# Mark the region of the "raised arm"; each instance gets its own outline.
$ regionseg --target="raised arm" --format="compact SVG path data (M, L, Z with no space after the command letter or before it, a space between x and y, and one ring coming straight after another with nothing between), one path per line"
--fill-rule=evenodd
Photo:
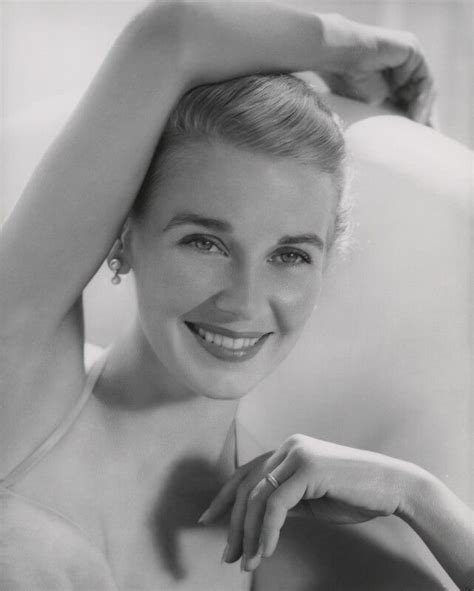
M68 123L48 150L29 182L18 204L2 230L0 256L0 307L2 314L0 329L5 336L23 334L24 342L42 342L51 338L61 322L105 257L131 206L148 166L161 131L174 104L186 89L198 83L260 70L308 69L314 66L318 47L317 21L312 15L268 6L259 10L253 21L240 10L230 9L223 15L213 18L214 5L193 5L182 2L151 4L131 22L117 40ZM233 16L241 18L231 40L227 39L229 29L234 29Z
M366 83L385 92L388 84L382 73L390 66L396 74L395 92L417 74L417 63L426 64L412 38L357 24L334 15L324 16L266 2L188 2L178 0L151 4L122 31L75 111L38 166L0 236L0 449L8 449L7 470L33 448L65 413L80 389L84 378L82 364L81 292L106 256L131 207L153 155L159 136L175 103L184 92L197 84L217 81L255 72L322 70L344 77L358 89Z
M414 72L413 54L423 61L411 38L393 36L331 15L325 16L264 2L245 4L238 2L178 2L152 3L130 23L118 38L73 115L41 161L1 234L0 257L0 329L6 337L12 337L21 325L26 343L34 333L36 342L51 337L105 257L133 202L169 113L180 95L192 86L258 71L285 71L322 70L359 78L381 76L381 71L392 65L400 82L406 82ZM374 61L374 55L383 55L381 64ZM359 50L354 61L355 47Z
M83 386L81 292L104 259L132 205L152 157L161 132L175 103L186 90L196 84L260 70L312 69L322 40L315 15L269 5L259 5L254 15L229 2L224 11L219 5L172 1L151 4L128 25L118 38L69 121L42 159L0 235L0 450L0 477L30 453L65 415Z
M2 311L1 330L16 334L21 330L26 341L34 334L36 341L51 338L66 314L102 261L132 203L164 122L176 98L185 89L181 63L183 49L178 42L182 25L182 6L170 4L155 8L154 37L140 34L140 18L128 26L116 41L79 105L38 166L2 232L0 255L0 307Z

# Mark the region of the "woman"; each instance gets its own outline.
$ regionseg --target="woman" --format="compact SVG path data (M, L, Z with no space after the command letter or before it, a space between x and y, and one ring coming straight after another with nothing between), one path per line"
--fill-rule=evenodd
M300 81L290 77L253 76L210 87L205 85L260 72L319 70L350 92L369 99L392 98L418 120L428 122L431 109L431 80L423 58L412 39L331 17L323 17L273 5L211 4L151 4L121 35L75 113L39 167L3 231L0 263L3 397L2 430L5 454L2 495L6 528L5 587L25 589L230 589L248 586L246 575L216 565L217 546L224 545L225 527L197 528L196 519L234 469L233 419L238 400L279 363L294 344L317 299L328 254L344 230L344 147L342 135L330 113ZM459 586L469 584L473 538L469 510L435 479L410 463L296 436L276 450L239 469L200 520L206 525L234 502L224 561L234 562L243 554L243 569L251 571L274 550L287 509L318 511L325 496L324 516L353 521L394 513L413 524ZM115 282L132 268L137 283L138 313L127 332L85 377L80 293L113 244L108 258ZM281 118L272 138L269 116ZM428 504L420 502L420 491L431 496ZM434 532L441 527L445 536L439 541ZM293 101L293 118L285 111Z

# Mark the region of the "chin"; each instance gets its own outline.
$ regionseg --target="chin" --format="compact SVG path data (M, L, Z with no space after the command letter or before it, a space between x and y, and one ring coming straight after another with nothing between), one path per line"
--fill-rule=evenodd
M195 393L215 400L235 400L240 399L253 392L261 382L277 368L288 353L284 354L279 350L280 355L278 359L273 358L271 363L266 355L260 360L256 358L246 364L230 364L226 367L217 367L214 363L202 365L196 358L190 359L180 374Z
M263 380L264 376L258 377L253 376L250 380L248 376L230 375L223 375L219 372L220 375L211 374L207 371L205 376L201 375L187 375L186 380L188 385L196 394L217 400L237 400L243 398L248 394Z
M174 375L194 393L214 400L238 400L250 393L270 374L275 370L292 349L297 339L293 334L291 339L283 339L273 334L267 337L246 355L233 356L202 343L200 338L187 328L183 329L182 324L178 329L170 332L166 349L168 358L163 360Z

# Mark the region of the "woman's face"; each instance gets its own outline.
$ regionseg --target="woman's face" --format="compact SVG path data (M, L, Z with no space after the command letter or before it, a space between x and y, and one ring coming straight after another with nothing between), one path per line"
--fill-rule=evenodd
M290 159L278 159L218 143L201 142L179 148L179 159L160 181L142 219L132 222L129 246L130 261L135 272L141 329L159 360L176 376L194 391L212 398L237 398L248 392L283 360L292 348L314 307L321 285L326 240L332 229L336 199L330 176Z

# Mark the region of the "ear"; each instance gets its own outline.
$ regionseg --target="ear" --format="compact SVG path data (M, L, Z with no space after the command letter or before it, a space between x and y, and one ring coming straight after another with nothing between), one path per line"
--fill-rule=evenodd
M113 259L118 259L121 263L119 271L119 274L127 274L132 267L131 263L130 248L130 226L128 217L121 230L119 238L116 239L107 257L107 262L110 268L110 261Z

